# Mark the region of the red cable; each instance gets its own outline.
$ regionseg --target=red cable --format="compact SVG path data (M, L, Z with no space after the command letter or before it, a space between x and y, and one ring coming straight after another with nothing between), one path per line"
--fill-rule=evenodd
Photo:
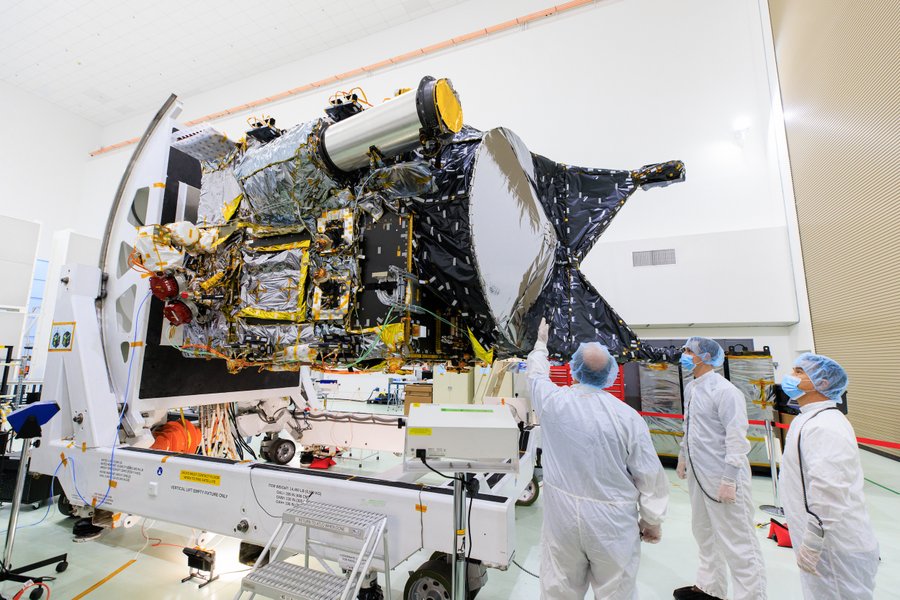
M13 598L13 600L21 600L23 593L31 588L36 587L43 587L46 592L46 600L50 599L51 592L49 586L42 582L34 582L27 585L20 590Z

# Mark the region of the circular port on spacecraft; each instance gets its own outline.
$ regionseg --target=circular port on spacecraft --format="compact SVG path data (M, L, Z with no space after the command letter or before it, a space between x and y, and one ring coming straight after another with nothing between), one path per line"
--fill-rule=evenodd
M453 133L459 132L463 125L463 114L459 96L453 88L451 82L447 79L440 79L435 83L434 90L434 100L438 114L442 127Z

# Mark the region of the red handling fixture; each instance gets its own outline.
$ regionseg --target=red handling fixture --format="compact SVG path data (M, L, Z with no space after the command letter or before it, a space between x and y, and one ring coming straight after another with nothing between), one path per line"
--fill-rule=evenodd
M573 385L574 381L572 377L570 365L567 363L562 365L550 367L550 379L559 386L568 386ZM605 390L621 401L625 401L625 395L624 374L621 364L616 380L611 386Z

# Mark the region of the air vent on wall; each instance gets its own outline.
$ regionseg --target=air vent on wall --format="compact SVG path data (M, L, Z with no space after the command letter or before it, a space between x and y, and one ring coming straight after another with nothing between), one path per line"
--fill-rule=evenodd
M633 267L667 265L676 263L675 249L662 249L658 250L639 251L633 252Z

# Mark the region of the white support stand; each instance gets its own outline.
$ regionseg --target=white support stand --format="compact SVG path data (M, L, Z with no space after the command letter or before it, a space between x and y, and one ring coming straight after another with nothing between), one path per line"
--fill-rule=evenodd
M761 505L759 509L773 516L783 518L785 514L780 502L778 487L778 476L775 452L776 449L774 437L774 430L771 421L767 420L765 422L767 448L770 462L770 468L773 490L774 505Z
M60 404L62 415L72 415L68 423L63 424L62 438L72 435L77 446L91 448L112 445L118 428L118 401L111 389L110 380L103 359L103 349L95 302L101 288L101 272L96 266L68 265L62 268L53 324L70 324L72 338L68 349L56 351L53 356L63 360L49 360L46 367L43 395Z

